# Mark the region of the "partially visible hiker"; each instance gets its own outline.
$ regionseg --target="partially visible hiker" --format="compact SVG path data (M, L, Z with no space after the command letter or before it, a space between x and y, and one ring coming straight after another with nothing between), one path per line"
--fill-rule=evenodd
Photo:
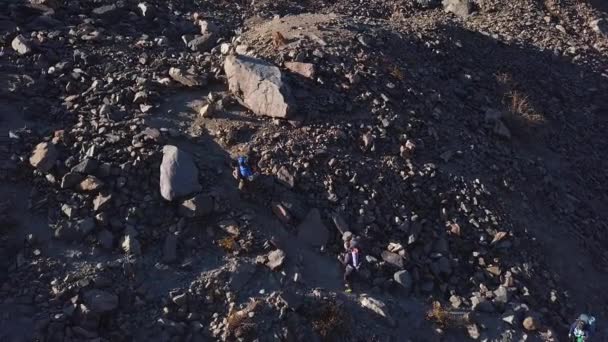
M246 156L239 156L237 159L237 163L235 167L234 173L236 178L239 182L239 190L246 190L247 186L251 183L255 181L259 174L251 165L249 158Z
M595 323L596 321L595 317L585 314L581 314L575 322L571 325L570 330L568 335L571 342L586 342L591 341L591 338L595 332L596 327Z

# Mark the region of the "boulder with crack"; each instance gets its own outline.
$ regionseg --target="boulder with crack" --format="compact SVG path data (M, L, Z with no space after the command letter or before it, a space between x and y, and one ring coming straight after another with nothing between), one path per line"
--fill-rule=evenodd
M249 109L258 115L262 115L277 118L289 118L293 116L296 108L295 101L290 88L284 79L279 68L262 60L250 57L231 55L226 58L224 65L224 69L227 76L230 91L242 99L242 103Z

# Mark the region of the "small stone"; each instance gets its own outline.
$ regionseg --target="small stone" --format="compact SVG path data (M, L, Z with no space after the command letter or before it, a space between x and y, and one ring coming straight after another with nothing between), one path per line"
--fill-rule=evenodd
M214 202L212 197L208 195L202 194L198 195L182 202L179 208L179 212L181 216L193 218L194 217L203 217L208 215L213 212Z
M77 190L87 192L91 192L96 191L103 187L104 183L100 180L94 176L89 175L77 185Z
M29 160L30 164L37 169L42 172L47 172L54 166L58 156L55 146L52 143L44 142L38 144L35 148Z
M71 172L76 172L84 174L91 174L96 170L98 166L98 162L96 160L88 158L84 158L86 159L74 166L71 170Z
M212 22L205 20L199 20L198 19L197 24L200 28L201 35L218 33L219 29L217 25Z
M125 253L129 255L140 255L141 253L141 246L138 240L130 235L126 235L122 238L121 242L121 246Z
M24 36L20 35L17 35L12 41L11 45L14 50L20 55L24 55L28 54L33 51L32 50L30 43Z
M523 327L528 331L535 331L539 328L539 324L538 320L534 317L533 316L529 316L525 318L523 322Z
M93 209L95 212L99 212L104 210L108 208L111 200L112 198L112 194L104 195L100 193L94 200L93 203Z
M363 151L368 151L372 149L374 145L374 140L375 140L372 134L373 133L367 133L362 136L363 145L362 147Z
M117 11L118 9L116 5L105 5L96 8L92 10L92 13L97 16L104 17L108 17L114 15Z
M287 210L282 204L275 202L271 203L271 208L274 214L278 217L280 221L286 224L290 222L291 220L291 216Z
M268 254L268 261L266 262L266 266L270 268L273 272L277 270L282 266L286 256L285 252L280 249L278 249L273 251Z
M494 300L495 303L504 304L508 303L509 299L509 296L507 288L501 285L494 292L495 297Z
M309 63L293 62L285 62L284 64L286 68L292 72L300 75L306 78L310 79L314 79L316 73L314 64Z
M220 51L222 55L228 55L230 51L231 47L232 46L228 43L222 43L220 46Z
M144 2L140 3L139 3L137 7L139 8L143 17L149 18L153 17L154 13L155 12L153 7L148 3Z
M194 87L203 86L207 83L201 79L201 78L177 68L172 67L169 71L169 75L172 79L181 84L188 87Z
M498 266L490 266L485 269L489 272L489 273L495 276L500 276L500 275L502 272Z
M394 274L394 280L404 288L406 293L408 293L412 290L413 286L413 279L409 272L406 270L402 270L395 273Z
M61 185L61 189L67 189L72 188L78 184L83 180L85 176L81 174L72 172L67 172L62 178Z
M66 204L61 205L61 209L63 213L66 217L71 219L72 218L74 217L76 211L74 207L70 205Z
M491 244L494 244L503 240L507 235L507 234L508 233L500 231L502 232L497 232L492 241Z
M403 257L398 254L387 251L383 251L381 254L382 259L387 263L400 269L404 267L404 261Z
M514 325L515 319L515 315L513 314L507 314L502 317L502 319L503 321L511 325Z
M188 300L187 294L181 294L173 297L172 298L173 303L174 303L179 306L182 307L186 305Z
M450 302L452 307L456 309L460 308L461 304L462 306L462 301L461 297L454 295L452 295L449 299Z
M290 172L286 166L282 166L277 172L277 180L282 184L289 188L293 188L295 184L295 179L292 173L290 173Z
M199 109L199 115L204 118L209 118L213 116L215 110L214 106L215 107L212 103L207 103L209 104L206 104Z
M400 153L401 157L405 159L409 159L413 157L416 146L411 140L407 140L404 146L403 144L400 149Z
M416 5L420 8L423 9L429 9L437 7L441 5L441 1L439 0L415 0Z

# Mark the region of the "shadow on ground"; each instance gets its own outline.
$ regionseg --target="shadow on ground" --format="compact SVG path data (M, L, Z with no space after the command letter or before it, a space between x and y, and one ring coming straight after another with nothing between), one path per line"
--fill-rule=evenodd
M520 240L522 253L492 251L501 261L503 269L534 266L538 270L520 279L532 292L530 303L552 307L546 297L548 280L556 281L567 290L573 305L569 310L549 312L546 316L562 337L568 322L586 309L604 318L607 299L599 285L608 280L601 270L608 261L602 247L608 240L606 221L606 175L608 143L606 139L608 100L604 95L608 89L608 82L594 66L593 60L588 64L526 44L508 44L477 32L470 31L455 24L440 26L431 39L406 38L407 34L393 34L374 42L374 51L382 51L382 56L373 55L365 61L388 73L397 66L404 72L404 78L389 77L399 91L393 92L367 80L362 86L390 93L392 105L399 115L386 130L386 136L375 141L375 155L398 155L399 137L411 122L429 135L413 137L423 149L413 158L417 163L437 162L440 154L453 151L455 157L439 164L442 179L462 178L470 182L478 178L493 191L492 197L486 198L492 211L505 214L501 221L503 228L509 227ZM376 201L376 221L372 224L360 221L358 209L361 205L356 197L344 196L332 209L344 210L354 231L365 232L376 245L385 246L393 240L407 240L407 236L389 229L377 229L392 225L385 218L394 216L393 199L400 199L408 208L426 219L430 225L442 225L444 221L439 215L442 205L437 193L449 193L450 189L442 187L420 190L429 201L401 196L412 191L398 173L407 167L398 162L396 170L383 169L384 165L377 164L360 177L363 184L372 184L381 198ZM350 135L342 146L329 143L330 154L350 156L353 164L374 159L359 150L359 136ZM320 114L310 119L310 124L337 123L367 123L370 119L350 118L348 113L338 111L333 115ZM486 113L493 110L502 113L502 121L510 131L511 138L505 139L493 133L493 125L486 122ZM450 288L465 296L478 284L460 284ZM476 229L452 207L454 217L460 217L464 229ZM453 251L451 257L466 260L471 256L465 251ZM458 246L461 242L453 237L447 237L451 245ZM550 273L543 274L543 265L550 265ZM447 300L450 295L435 293L437 297ZM337 181L334 187L351 185Z

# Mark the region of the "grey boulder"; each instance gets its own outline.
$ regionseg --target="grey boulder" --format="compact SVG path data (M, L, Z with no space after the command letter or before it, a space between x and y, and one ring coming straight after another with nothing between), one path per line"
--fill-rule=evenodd
M443 0L443 5L445 13L446 12L452 13L460 17L465 18L469 16L472 12L472 0Z
M262 60L250 57L232 55L225 58L224 69L227 76L230 91L241 98L243 104L257 115L261 115L278 118L287 118L291 117L295 110L295 102L290 88L284 80L279 68Z
M202 190L202 188L198 180L198 170L191 156L187 153L179 149L175 146L169 145L165 145L163 149L163 157L160 169L160 191L163 198L170 201L183 197Z

